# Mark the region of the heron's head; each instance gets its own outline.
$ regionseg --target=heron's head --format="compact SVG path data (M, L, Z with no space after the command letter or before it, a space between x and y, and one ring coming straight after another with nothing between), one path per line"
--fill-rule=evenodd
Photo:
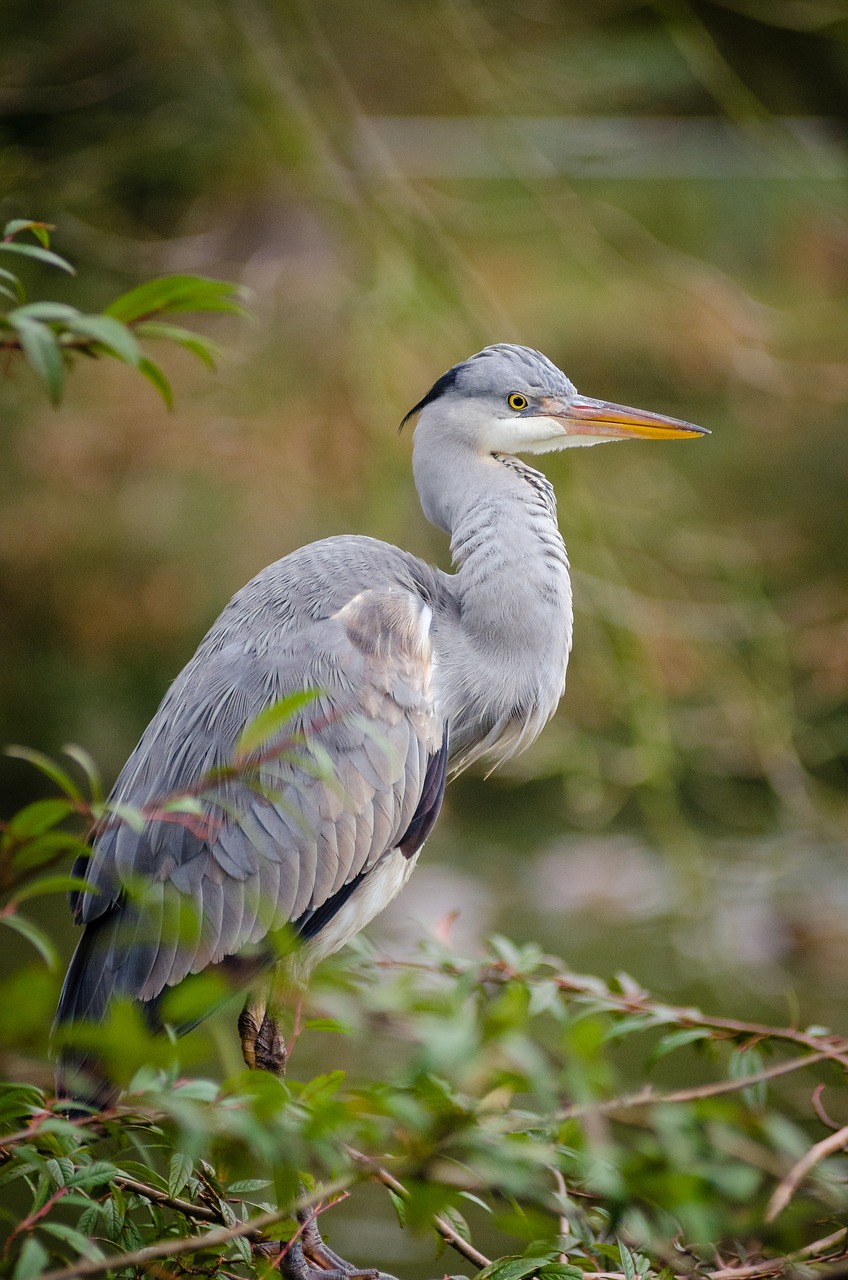
M446 432L482 453L542 453L577 446L588 446L611 440L635 438L654 439L692 438L709 433L704 428L673 418L579 395L570 380L547 358L534 349L508 344L497 344L488 347L446 372L404 419L402 426L417 417L420 428Z

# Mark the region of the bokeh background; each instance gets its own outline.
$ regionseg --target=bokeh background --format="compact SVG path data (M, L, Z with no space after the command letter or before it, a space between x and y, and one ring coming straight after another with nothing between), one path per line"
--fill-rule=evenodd
M538 940L577 967L607 976L623 968L670 1000L699 1000L726 1013L845 1027L848 986L848 418L848 146L848 20L840 0L501 0L228 0L45 3L4 0L0 49L0 214L54 221L56 247L80 267L79 281L31 276L34 293L100 309L119 291L154 274L188 270L240 281L251 291L254 322L202 320L228 351L216 377L179 352L161 352L178 397L171 415L130 370L107 361L76 368L63 406L53 411L26 369L8 365L0 382L0 737L52 752L78 741L113 779L170 682L226 600L252 573L306 540L344 531L369 532L448 565L446 541L419 514L400 418L444 369L491 341L517 340L545 351L585 392L704 423L714 434L698 444L631 445L547 459L575 574L576 638L565 702L531 752L487 780L477 773L458 780L412 885L373 933L396 951L433 929L470 948L491 929ZM0 764L0 799L6 812L39 792L37 775L11 759ZM44 1053L52 990L32 978L32 1053ZM41 913L68 955L73 931L58 898Z

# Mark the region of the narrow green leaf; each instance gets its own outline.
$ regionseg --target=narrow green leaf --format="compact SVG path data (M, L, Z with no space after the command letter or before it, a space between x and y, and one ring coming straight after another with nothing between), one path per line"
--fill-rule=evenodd
M4 844L11 837L18 839L29 839L40 835L51 829L75 811L75 805L65 798L52 797L33 802L17 812L9 821Z
M48 1253L42 1245L34 1236L30 1236L24 1243L12 1274L12 1280L33 1280L47 1268L49 1260Z
M685 1028L668 1033L662 1037L649 1056L649 1062L652 1063L680 1047L703 1040L710 1040L712 1033L708 1028Z
M194 354L213 371L216 369L216 362L222 354L221 346L208 338L181 327L160 322L144 321L137 324L135 331L138 335L147 338L158 338L172 341Z
M106 314L128 323L170 312L203 311L222 311L244 315L245 309L237 299L239 287L232 283L191 275L176 274L143 283L114 300L106 309Z
M17 905L32 898L53 893L68 893L72 891L85 891L98 892L84 880L78 877L66 875L56 875L45 877L22 887L14 892L14 900Z
M63 752L78 764L87 779L93 803L101 803L104 795L103 781L98 768L93 758L85 748L73 743L67 743L62 748Z
M43 247L34 245L0 241L0 251L12 252L38 260L63 270L72 275L76 274L75 269L63 258L51 251Z
M21 316L48 323L67 323L79 314L78 309L70 305L44 301L26 304L9 313L7 318L13 325L15 316Z
M55 335L51 329L41 322L20 315L20 310L8 314L9 323L14 327L27 360L35 372L45 383L52 403L57 406L61 400L64 383L64 365L62 355Z
M32 232L44 247L49 247L49 231L53 229L53 224L27 219L11 219L5 226L2 233L3 238L11 238L23 231L28 230Z
M151 382L161 397L168 409L173 409L173 392L169 381L160 367L148 357L142 356L137 366L140 373Z
M81 315L77 313L75 317L67 320L68 329L76 335L91 339L120 359L134 367L138 368L143 357L141 350L132 332L119 320L109 315Z
M61 1223L43 1221L40 1225L42 1229L69 1244L83 1257L94 1262L102 1261L105 1256L103 1250L80 1232L74 1228Z
M0 918L0 922L12 929L28 940L39 953L50 970L58 969L58 955L51 941L41 929L29 920L17 914L2 914Z
M319 690L301 690L284 697L266 708L247 724L237 742L234 754L235 761L241 761L278 733L287 722L291 720L300 709L322 696Z
M12 287L17 298L21 303L25 302L26 294L22 284L18 277L11 272L3 268L0 268L0 277L8 282Z
M73 799L79 801L83 800L82 792L67 772L53 760L43 753L31 748L19 745L9 745L4 749L7 756L27 761L57 784L64 793Z

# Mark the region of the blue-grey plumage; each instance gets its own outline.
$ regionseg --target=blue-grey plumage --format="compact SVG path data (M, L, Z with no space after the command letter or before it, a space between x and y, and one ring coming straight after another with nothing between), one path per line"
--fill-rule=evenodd
M97 836L89 862L77 868L89 887L74 898L74 913L86 930L66 976L56 1021L102 1020L111 996L121 994L154 1006L159 996L187 976L235 956L287 922L302 936L302 967L343 945L402 888L439 811L447 766L455 772L483 756L495 763L532 742L555 709L563 691L572 630L571 587L552 486L545 477L514 456L635 435L669 438L702 434L690 424L581 397L563 373L536 351L504 344L488 348L446 373L407 416L416 418L413 465L417 490L427 517L450 535L455 572L447 574L397 548L364 536L335 537L301 548L262 571L229 602L171 688L116 783L111 800L152 813L141 832L127 822L111 823ZM164 799L193 789L204 774L230 761L245 725L276 700L305 687L321 691L320 698L299 711L296 728L331 763L333 778L317 775L286 755L263 758L261 773L268 797L233 778L225 786L227 806L201 831L157 812Z

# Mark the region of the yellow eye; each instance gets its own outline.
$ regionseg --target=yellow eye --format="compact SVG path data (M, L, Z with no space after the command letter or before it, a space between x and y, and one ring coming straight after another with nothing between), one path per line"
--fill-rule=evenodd
M513 393L508 396L507 402L510 408L516 411L520 411L526 408L528 404L527 398L523 395L519 393Z

